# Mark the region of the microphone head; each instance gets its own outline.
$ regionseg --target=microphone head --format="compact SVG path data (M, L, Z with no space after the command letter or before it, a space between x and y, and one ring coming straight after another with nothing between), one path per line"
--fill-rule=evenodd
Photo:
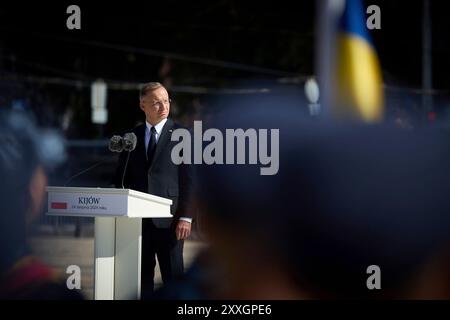
M123 138L121 136L115 135L112 137L111 138L109 144L109 150L113 152L122 152L124 148Z
M126 151L133 151L136 147L137 142L137 138L135 134L133 133L126 133L124 136L123 141L123 145L124 145L123 149Z

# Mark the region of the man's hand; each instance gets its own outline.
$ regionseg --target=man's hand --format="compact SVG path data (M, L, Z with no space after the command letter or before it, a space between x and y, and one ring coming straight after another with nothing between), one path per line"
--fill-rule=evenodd
M179 220L177 224L175 232L176 232L177 241L178 240L184 240L188 238L191 232L191 223L186 221L180 220Z

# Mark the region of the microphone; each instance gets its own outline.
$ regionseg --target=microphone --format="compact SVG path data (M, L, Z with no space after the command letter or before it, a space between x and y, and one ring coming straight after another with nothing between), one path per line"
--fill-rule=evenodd
M123 151L124 147L124 142L122 137L117 135L112 136L109 143L109 150L113 152L117 152L119 153Z
M131 132L132 133L126 133L123 138L123 150L128 152L127 158L125 164L121 182L122 188L123 190L124 188L124 181L128 164L131 152L132 151L136 148L137 140L137 138L135 134Z
M110 139L108 147L110 151L115 152L122 152L124 148L123 143L123 138L120 136L115 135ZM105 159L101 161L100 161L76 174L72 176L64 183L64 187L66 187L72 180L85 173L108 161L109 161L109 159Z
M136 147L137 142L137 138L135 134L133 133L126 133L123 138L123 150L130 152L134 150Z

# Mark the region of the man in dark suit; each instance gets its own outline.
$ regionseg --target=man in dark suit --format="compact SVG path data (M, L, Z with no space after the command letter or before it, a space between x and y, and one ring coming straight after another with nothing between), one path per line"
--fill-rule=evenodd
M122 181L124 187L171 199L173 203L171 207L172 218L143 219L142 234L142 298L150 298L154 288L154 271L157 256L163 282L165 283L183 273L183 241L190 236L193 211L192 201L193 185L193 179L192 166L187 164L175 165L171 158L171 151L176 142L171 142L171 133L180 127L168 118L170 110L170 99L167 91L160 83L152 82L143 86L140 92L140 107L146 115L146 122L131 131L137 136L136 149L131 153L125 175L123 176L127 153L121 153L115 179L115 184L118 188L122 187Z

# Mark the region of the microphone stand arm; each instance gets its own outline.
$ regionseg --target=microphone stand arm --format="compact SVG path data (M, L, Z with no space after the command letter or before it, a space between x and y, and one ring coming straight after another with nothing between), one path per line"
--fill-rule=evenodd
M124 181L127 168L127 167L129 160L131 152L132 151L128 151L127 159L126 160L124 169L121 183L122 187L123 190L124 188Z

